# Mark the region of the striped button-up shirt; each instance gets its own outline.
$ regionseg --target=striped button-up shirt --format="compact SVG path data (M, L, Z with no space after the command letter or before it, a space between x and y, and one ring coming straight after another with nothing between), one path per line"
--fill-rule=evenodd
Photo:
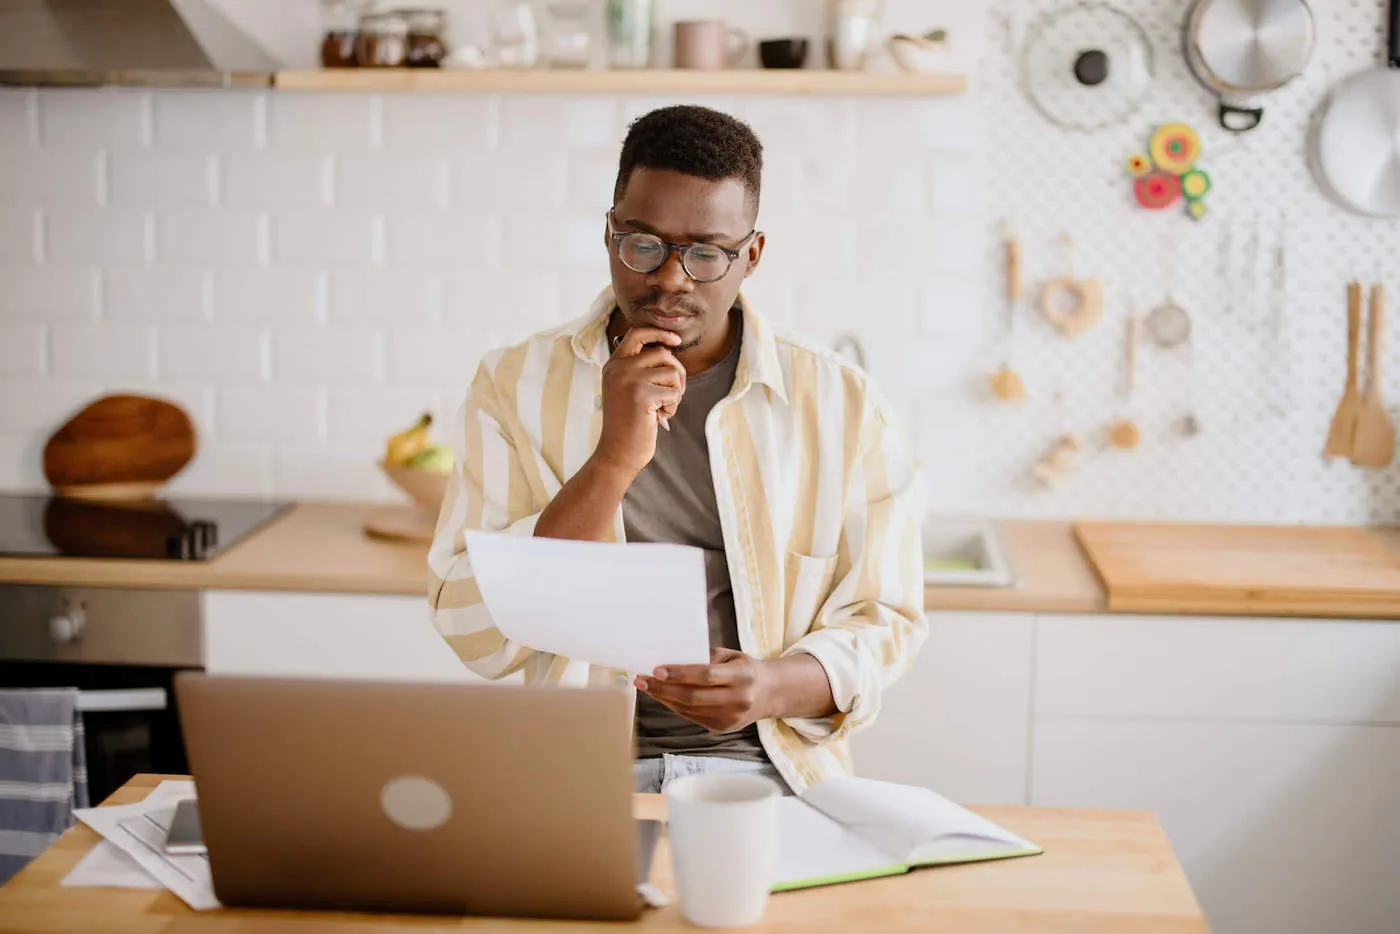
M794 790L854 770L847 739L877 716L883 691L906 670L927 635L923 595L920 488L911 453L889 407L868 376L827 350L781 335L741 297L742 343L735 383L707 420L706 432L742 651L761 660L801 652L815 657L828 675L838 713L821 719L787 717L758 721L759 736L772 762ZM539 651L508 639L494 626L474 580L463 534L472 529L532 536L540 513L594 452L602 426L602 369L608 358L606 329L615 301L609 288L598 297L586 317L486 356L476 373L454 427L456 463L429 553L429 599L434 626L470 669L491 680L522 671L526 684L631 687L626 674ZM613 524L612 541L625 541L621 508Z

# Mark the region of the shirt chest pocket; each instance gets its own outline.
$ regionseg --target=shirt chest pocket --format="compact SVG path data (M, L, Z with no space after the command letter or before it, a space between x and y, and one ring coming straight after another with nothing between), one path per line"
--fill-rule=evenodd
M788 551L785 560L786 628L783 647L789 647L808 632L816 615L830 591L838 556L819 557Z

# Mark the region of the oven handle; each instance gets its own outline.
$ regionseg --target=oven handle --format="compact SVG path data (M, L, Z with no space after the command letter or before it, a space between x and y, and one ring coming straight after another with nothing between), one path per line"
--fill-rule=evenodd
M167 695L164 688L155 687L151 688L106 690L87 690L79 692L77 704L79 712L129 712L166 710L168 703Z

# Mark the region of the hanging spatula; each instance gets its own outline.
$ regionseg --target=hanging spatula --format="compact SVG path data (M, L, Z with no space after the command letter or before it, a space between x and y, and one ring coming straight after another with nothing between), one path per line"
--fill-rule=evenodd
M1361 467L1382 468L1391 463L1395 451L1396 431L1383 402L1381 390L1384 322L1384 286L1378 283L1372 286L1369 331L1369 361L1367 394L1357 422L1356 434L1351 460Z
M1360 282L1354 281L1347 285L1348 316L1347 371L1345 390L1334 414L1325 448L1325 456L1350 458L1355 444L1357 420L1364 404L1358 385L1358 362L1361 321L1362 289Z

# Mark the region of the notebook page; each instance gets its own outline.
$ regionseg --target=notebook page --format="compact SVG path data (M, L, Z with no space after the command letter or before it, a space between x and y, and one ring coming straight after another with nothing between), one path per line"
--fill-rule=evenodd
M993 852L1009 849L1037 849L1034 845L926 788L866 779L843 777L819 783L803 793L804 800L883 849L909 861L929 853L955 851L971 855L977 848L977 841L991 843Z
M908 869L901 860L881 851L868 841L844 828L797 798L785 797L779 801L779 842L773 890L844 881L902 872Z

